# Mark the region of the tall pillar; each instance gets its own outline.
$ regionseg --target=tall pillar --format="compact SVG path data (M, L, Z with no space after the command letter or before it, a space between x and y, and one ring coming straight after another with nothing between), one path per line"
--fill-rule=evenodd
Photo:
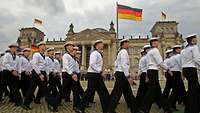
M108 64L109 70L111 67L111 48L109 43L108 45Z
M85 45L82 45L82 62L81 63L82 65L81 69L84 70L85 70L86 63L85 59L86 61L86 56Z

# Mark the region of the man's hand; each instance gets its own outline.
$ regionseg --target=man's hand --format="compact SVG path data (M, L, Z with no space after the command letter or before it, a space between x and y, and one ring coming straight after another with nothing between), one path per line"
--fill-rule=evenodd
M12 76L13 74L16 78L18 76L18 72L15 70L13 70L12 72Z
M173 76L173 74L170 70L166 71L172 76Z
M41 81L44 81L44 75L42 74L39 75Z
M74 81L78 81L78 78L76 74L74 74L73 73L72 78Z

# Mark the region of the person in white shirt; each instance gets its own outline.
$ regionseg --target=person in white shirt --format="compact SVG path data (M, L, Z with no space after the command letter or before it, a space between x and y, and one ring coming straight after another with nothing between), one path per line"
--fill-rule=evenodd
M108 113L115 113L115 110L117 106L118 102L123 94L126 102L131 111L131 113L134 113L136 108L135 98L132 92L131 85L133 80L132 79L129 72L130 65L130 61L128 51L129 45L129 41L128 39L124 39L120 41L120 50L118 52L117 57L115 61L115 73L114 75L116 80L115 83L114 87L111 93L109 105L108 109Z
M63 56L63 61L62 76L62 96L65 100L67 102L71 102L70 97L71 92L72 88L72 81L74 80L76 81L77 80L77 76L74 72L73 74L74 70L74 68L73 70L75 63L75 62L73 54L74 49L72 48L74 47L73 42L67 42L64 46L64 48L66 52Z
M72 53L75 63L74 61L73 70L73 74L74 72L77 76L79 78L75 81L74 79L72 82L73 99L73 110L76 111L77 111L77 107L81 100L81 96L83 99L83 94L81 94L82 91L82 93L84 92L80 84L80 69L79 64L76 57L77 57L77 52L79 49L79 48L75 46L74 48L73 46L73 53Z
M150 42L151 48L148 52L146 56L147 58L147 67L148 67L147 71L147 75L149 79L149 86L146 94L144 98L144 100L140 107L138 112L136 113L149 113L152 105L156 100L159 100L161 105L164 110L164 113L171 113L175 110L173 109L172 109L166 98L162 95L161 89L159 81L159 69L160 67L167 71L168 72L172 75L168 67L165 65L158 49L158 37L154 37L149 40Z
M199 113L200 111L200 95L199 97L200 91L200 85L198 79L198 75L197 70L199 69L200 63L200 54L199 49L197 45L197 35L196 34L186 37L186 39L188 44L187 45L181 52L181 61L183 77L184 75L188 82L188 83L187 104L186 102L185 113Z
M165 86L163 91L163 95L166 96L164 97L168 99L172 88L173 82L173 77L167 72L165 72L165 76L166 80ZM166 58L164 60L164 64L170 68L170 58L172 55L173 50L171 49L170 49L165 52L166 56Z
M55 78L57 77L56 72L55 68L56 69L55 65L54 52L54 48L48 48L47 51L47 56L45 60L46 60L48 68L48 73L47 73L49 77L49 82L48 80L49 86L48 84L48 89L51 95L52 94L54 96L56 96L58 94L58 90L57 90Z
M58 93L60 94L62 90L61 80L62 76L62 65L61 67L62 60L62 56L60 51L56 51L58 52L55 52L55 57L54 61L55 65L55 75L56 75L54 79L55 80L55 84L58 89Z
M172 79L173 77L172 84L172 90L171 94L169 98L169 101L174 109L179 110L176 107L176 102L178 101L182 101L185 105L186 101L186 92L185 88L182 78L181 70L182 72L181 62L181 58L180 54L182 46L183 45L176 45L172 47L173 51L173 54L170 59L170 70L171 70L173 74Z
M85 108L87 105L90 99L90 97L94 91L97 91L98 94L100 99L103 112L103 113L107 113L107 109L109 100L109 93L107 89L103 80L103 76L101 75L103 70L103 51L104 47L103 40L97 40L94 44L94 50L95 51L91 52L90 57L88 71L87 75L88 79L88 85L87 90L84 95L81 102L79 104L77 113L84 113Z
M139 73L138 71L140 80L139 87L137 93L136 100L137 106L140 106L143 100L148 88L148 83L147 70L146 55L148 51L151 47L150 45L145 45L142 49L141 53L141 57L139 61Z
M75 55L75 57L77 65L78 69L77 67L78 79L79 93L80 96L83 97L84 91L80 83L81 75L80 70L80 66L81 54L82 52L81 51L77 51Z
M33 68L32 73L32 77L30 86L27 92L27 93L26 97L24 101L24 105L22 106L24 109L29 110L31 109L30 105L32 101L34 98L34 93L37 87L37 85L39 89L37 93L36 97L34 101L37 104L41 104L40 99L44 96L45 96L46 91L47 87L47 78L48 80L47 73L48 72L47 67L48 67L45 59L46 59L45 55L46 47L46 43L43 41L37 44L39 51L33 54L33 57L31 61L32 67Z
M28 89L30 86L30 82L32 75L32 66L30 60L31 50L30 48L26 48L22 50L23 54L20 58L21 72L21 84L20 84L23 96L25 97Z
M0 88L0 96L6 90L7 86L9 86L10 92L10 101L14 102L15 104L15 106L21 106L22 102L22 97L19 91L20 86L21 70L20 61L19 56L16 55L18 45L15 43L9 45L10 51L10 52L5 54L2 61L3 69L2 67L3 71L2 82Z

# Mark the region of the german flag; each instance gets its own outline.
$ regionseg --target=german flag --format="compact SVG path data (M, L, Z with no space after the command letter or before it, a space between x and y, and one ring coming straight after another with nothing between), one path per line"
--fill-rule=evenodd
M31 50L33 53L38 51L38 47L34 45L31 45Z
M142 21L142 9L137 8L133 8L128 6L118 4L117 7L118 18L120 19L124 19L138 21Z
M41 25L43 24L43 21L39 19L34 19L34 24Z

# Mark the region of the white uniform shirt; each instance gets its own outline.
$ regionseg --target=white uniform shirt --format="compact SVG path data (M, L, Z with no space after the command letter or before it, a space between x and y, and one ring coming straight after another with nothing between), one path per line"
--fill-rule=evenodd
M54 73L55 73L55 63L54 58L50 58L48 55L45 59L48 67L47 70L48 68L47 72L48 70L47 74Z
M57 73L61 75L62 69L61 68L61 64L58 59L54 59L55 67L55 73Z
M62 72L66 72L71 75L73 74L74 70L75 60L74 59L70 54L66 53L63 55L63 67Z
M94 51L90 54L89 66L88 71L89 72L98 73L102 72L103 64L103 58L101 54L96 50Z
M168 68L163 62L163 60L158 49L157 48L153 48L149 50L146 56L147 58L146 57L147 61L147 65L148 69L157 70L159 70L160 66L161 67L166 70L168 70Z
M182 70L181 63L181 55L180 54L177 54L173 55L170 59L170 71L181 71Z
M121 49L118 54L117 57L116 61L115 62L115 71L124 72L124 73L126 77L130 76L129 72L130 64L129 55L126 49Z
M44 55L44 57L38 52L36 53L35 54L34 52L33 57L31 61L33 69L35 70L37 74L41 74L41 71L46 71L47 74L48 72L48 68L47 70L48 67L45 59L46 59Z
M182 50L181 55L181 60L182 68L189 67L195 67L200 66L200 53L197 45L193 45L193 46L186 47L186 48Z
M18 72L19 73L21 73L20 59L19 56L16 55L16 58L14 59L11 53L6 53L3 58L2 64L3 66L3 70L7 70L11 71L14 70Z
M0 58L0 71L3 71L3 63L2 65L3 60L3 56L1 57Z
M74 67L74 71L79 74L80 72L80 67L78 61L76 61Z
M143 55L139 61L139 75L144 72L147 72L147 68L146 55L144 55L144 57Z
M171 66L170 58L172 57L168 58L166 58L163 63L165 64L163 65L165 65L171 70L170 66ZM166 70L165 69L165 71L166 71Z
M31 72L33 68L32 67L30 60L26 58L23 56L21 57L20 58L21 72Z

